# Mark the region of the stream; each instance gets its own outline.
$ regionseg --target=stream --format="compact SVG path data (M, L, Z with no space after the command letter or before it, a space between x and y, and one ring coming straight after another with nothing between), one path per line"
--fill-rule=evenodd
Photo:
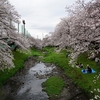
M35 61L33 58L28 59L25 63L25 65L24 69L22 69L18 72L12 77L10 79L0 90L0 100L50 100L48 99L52 100L89 100L86 95L82 94L82 93L77 87L73 85L71 81L68 78L67 83L68 83L69 80L69 84L67 84L67 88L65 86L64 89L62 91L61 96L58 98L52 98L50 99L48 96L46 92L42 91L43 90L42 85L42 83L46 81L50 76L59 75L63 73L60 70L58 71L56 66L53 64L47 64L40 62ZM63 78L65 78L64 76Z

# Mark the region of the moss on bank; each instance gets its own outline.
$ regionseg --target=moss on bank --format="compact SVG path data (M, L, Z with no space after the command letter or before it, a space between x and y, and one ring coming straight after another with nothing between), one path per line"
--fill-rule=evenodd
M62 80L63 79L57 76L54 76L50 77L50 78L46 80L47 81L42 84L43 86L44 88L45 86L44 91L46 91L49 96L51 97L56 95L59 96L64 86L64 81Z

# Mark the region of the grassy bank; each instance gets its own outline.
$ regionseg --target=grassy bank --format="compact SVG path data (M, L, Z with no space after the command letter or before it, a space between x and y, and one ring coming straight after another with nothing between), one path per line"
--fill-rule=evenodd
M24 63L24 62L29 56L29 54L27 54L21 53L17 51L15 52L13 51L14 58L13 63L14 61L15 68L9 69L11 70L5 69L4 71L0 71L0 87L2 85L12 76L20 69L23 67Z
M62 80L63 79L57 76L54 76L50 77L50 78L46 80L47 81L43 83L43 87L46 87L44 89L50 97L55 96L59 96L59 95L61 92L64 85L64 81Z
M89 64L91 68L92 68L97 71L96 72L95 74L82 74L81 70L83 69L75 67L70 67L72 66L68 64L68 63L70 59L70 57L67 57L66 59L66 52L68 51L64 50L60 51L62 52L56 53L54 50L54 48L48 47L47 47L42 50L43 51L37 50L35 49L31 50L31 54L27 54L21 53L17 51L18 52L13 52L15 60L13 61L15 65L15 68L12 69L8 71L8 70L3 71L5 72L0 71L0 85L2 85L4 83L12 76L21 68L23 67L24 62L28 57L33 55L34 56L43 56L45 57L40 57L39 59L44 62L53 63L58 66L62 69L64 70L64 71L63 75L64 74L68 76L72 79L75 84L76 84L81 88L88 94L89 94L91 98L98 100L100 100L98 96L100 96L100 61L98 66L97 67L94 60L88 59L87 54L86 52L82 54L80 54L77 60L79 63L83 63L84 67L85 70L87 64ZM52 84L55 82L51 82L55 79L52 78L48 79L48 80L45 85L46 85L46 90L48 95L52 95L55 94L53 89L52 91L51 87L55 84ZM63 82L59 82L58 80L58 83L62 83L63 85ZM63 87L57 87L57 89L61 88Z
M63 69L66 75L72 78L73 82L79 86L81 88L87 93L89 93L87 94L91 96L90 97L95 99L97 95L98 96L100 96L100 78L99 76L100 72L99 74L100 68L100 63L99 66L96 66L95 61L93 60L91 60L87 58L87 54L86 53L79 55L78 60L78 62L80 62L84 64L84 69L85 69L87 64L89 64L91 67L92 68L97 71L96 72L95 74L82 74L81 70L83 69L75 67L74 68L69 65L68 63L70 59L71 58L66 58L66 51L64 51L64 50L59 53L55 53L53 50L53 48L46 48L44 49L47 53L48 52L44 57L44 59L41 59L45 62L48 62L53 63L60 67L62 69ZM98 98L98 100L99 100L99 97Z
M82 79L80 85L79 82L77 82L84 90L90 93L91 97L94 96L95 97L94 100L96 99L96 100L100 100L100 62L99 62L97 67L96 64L94 60L92 59L88 59L87 53L86 52L84 53L79 55L78 59L77 60L78 62L82 62L84 66L85 69L86 67L86 65L89 64L89 66L95 70L97 72L94 74L82 74ZM97 97L98 99L95 98Z
M14 51L12 52L14 56L14 58L13 62L15 66L16 67L9 70L7 69L3 70L5 71L0 71L0 86L1 86L12 76L19 70L24 67L24 61L30 56L37 56L41 55L41 52L40 51L35 49L31 49L30 52L31 53L26 53L28 54L17 51Z

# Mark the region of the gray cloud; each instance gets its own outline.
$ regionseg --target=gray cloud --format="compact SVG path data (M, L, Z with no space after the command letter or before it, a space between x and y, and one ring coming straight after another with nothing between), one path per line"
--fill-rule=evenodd
M44 33L45 35L54 30L55 26L59 23L61 17L62 18L66 16L67 16L67 12L66 14L65 9L66 5L70 5L76 1L74 0L9 0L12 5L14 5L15 8L21 16L22 17L21 20L23 20L23 18L26 22L26 27L28 31L29 31L32 36L37 37L37 35L38 35L40 39L42 35L40 34Z
M48 32L52 31L53 29L54 31L54 27L52 26L41 26L43 25L40 26L36 25L38 26L34 25L30 27L33 29L36 29L41 31L44 30Z

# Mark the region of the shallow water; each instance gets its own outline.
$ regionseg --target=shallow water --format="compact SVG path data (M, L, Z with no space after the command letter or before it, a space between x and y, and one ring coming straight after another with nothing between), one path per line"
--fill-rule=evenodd
M87 94L82 91L74 84L73 85L72 79L68 78L70 77L65 76L63 71L58 67L57 67L53 64L45 64L41 62L38 62L34 59L36 58L29 58L25 63L24 68L19 71L11 78L10 79L5 85L0 88L0 100L50 100L48 99L53 100L89 100ZM43 88L42 88L41 84L45 81L51 76L55 76L56 75L62 77L66 84L66 85L63 89L59 97L54 96L51 98L50 99L46 93L47 92L42 91Z
M42 91L42 87L41 84L45 81L46 81L49 76L51 76L48 74L55 73L57 72L53 71L53 69L57 68L53 65L47 66L43 63L41 62L36 64L34 65L36 66L33 66L27 70L24 70L24 69L16 75L10 79L10 81L2 88L1 93L0 100L48 100L48 94L47 96L46 92Z

